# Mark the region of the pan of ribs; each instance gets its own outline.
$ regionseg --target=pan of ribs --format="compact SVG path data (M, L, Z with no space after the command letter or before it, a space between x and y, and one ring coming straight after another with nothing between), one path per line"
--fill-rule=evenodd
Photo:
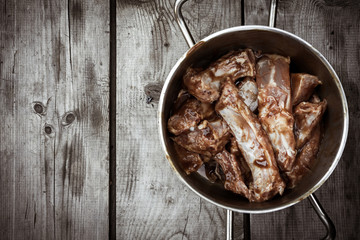
M229 210L245 213L264 213L284 209L308 197L318 212L322 210L313 193L328 179L340 159L346 142L349 118L346 98L339 78L327 60L310 44L293 34L276 28L263 26L239 26L217 32L195 43L184 22L180 10L184 0L178 0L175 7L178 22L188 44L191 48L181 57L169 73L161 93L158 112L160 137L164 151L169 162L182 181L197 194L204 199Z

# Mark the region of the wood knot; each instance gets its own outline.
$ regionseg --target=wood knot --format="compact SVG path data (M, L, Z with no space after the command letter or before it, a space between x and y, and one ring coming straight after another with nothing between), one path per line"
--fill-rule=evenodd
M33 109L36 114L37 112L37 114L42 116L45 115L46 111L46 107L40 102L33 102Z
M156 104L159 100L163 84L162 82L153 82L148 84L144 87L144 91L147 97L146 98L146 103L156 102Z
M45 134L50 137L54 137L55 136L55 132L53 126L49 124L45 124L44 129Z
M67 126L71 124L75 121L76 117L75 113L73 112L69 112L65 114L62 120L62 126Z

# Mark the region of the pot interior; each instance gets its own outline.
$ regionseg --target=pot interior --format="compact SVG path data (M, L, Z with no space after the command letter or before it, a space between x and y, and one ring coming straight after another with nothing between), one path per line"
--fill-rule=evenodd
M346 99L340 82L332 68L317 50L301 39L284 31L271 28L256 26L247 26L228 29L209 36L189 50L184 57L180 59L171 72L165 84L160 101L160 133L168 159L175 170L189 187L202 197L219 206L240 212L260 213L279 210L295 203L305 198L319 187L329 176L336 166L340 158L346 141L348 120ZM247 199L224 189L222 185L212 183L198 173L187 175L179 165L172 141L166 127L175 99L181 87L183 75L189 66L204 66L231 50L237 50L243 48L251 48L255 50L259 50L263 53L275 53L291 57L290 72L304 72L318 76L323 84L317 88L317 94L328 101L328 106L323 118L323 137L318 155L318 159L312 168L312 173L306 175L295 189L285 191L283 195L262 203L249 203Z

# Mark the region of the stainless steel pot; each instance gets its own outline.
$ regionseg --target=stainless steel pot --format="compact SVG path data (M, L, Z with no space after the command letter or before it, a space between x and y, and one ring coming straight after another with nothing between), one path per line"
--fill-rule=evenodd
M228 239L231 239L232 211L244 213L265 213L280 210L291 206L308 197L314 208L327 228L328 232L327 237L331 238L335 236L335 229L330 219L323 210L320 204L313 194L328 178L334 170L340 159L345 146L348 131L349 117L347 103L344 91L337 75L329 63L321 53L304 40L291 33L276 28L263 26L242 26L230 28L214 33L195 44L181 14L181 6L187 0L177 0L175 7L175 14L179 25L190 48L178 61L173 67L166 80L161 93L158 113L160 138L167 159L181 180L192 190L202 198L218 206L228 210ZM261 203L250 203L245 199L223 188L223 186L211 183L198 174L187 175L179 165L175 151L167 129L167 121L182 82L182 77L189 66L213 59L229 51L247 47L266 53L275 53L291 57L291 68L293 72L305 72L318 76L323 83L319 90L319 96L328 100L328 107L324 119L324 135L319 152L317 161L310 174L294 189L285 191L283 196ZM274 25L276 6L276 0L272 0L269 22L270 27Z

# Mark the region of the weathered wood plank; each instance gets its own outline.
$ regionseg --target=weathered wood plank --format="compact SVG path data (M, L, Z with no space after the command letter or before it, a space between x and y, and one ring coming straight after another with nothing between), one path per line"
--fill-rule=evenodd
M244 0L244 24L247 25L268 25L269 12L270 6L270 0L260 0L254 1L248 0Z
M337 229L337 239L357 239L357 228L360 224L359 215L360 191L357 186L360 180L359 175L360 168L357 162L360 126L359 103L359 91L360 85L358 81L360 60L359 53L360 42L358 38L360 31L360 6L358 1L279 1L277 23L277 27L290 31L305 39L321 52L330 62L339 76L345 89L348 101L350 114L350 127L348 141L342 158L338 166L330 178L316 193L324 208L332 219ZM304 201L294 206L279 212L268 214L252 216L252 239L262 239L265 235L269 239L319 239L325 235L325 229L308 202Z
M108 174L109 154L109 126L108 122L109 82L109 1L99 0L91 1L63 1L61 6L60 27L60 64L59 74L60 78L57 84L56 101L56 108L59 118L58 125L57 150L55 158L56 224L56 237L60 239L105 239L108 235L108 188L109 178Z
M10 239L103 239L108 237L108 92L109 47L108 20L109 1L94 0L83 3L75 1L18 1L14 3L6 1L1 1L2 18L0 23L1 37L0 96L2 109L0 159L1 182L0 219L1 238Z
M151 82L159 89L170 70L180 56L188 49L175 21L173 11L174 1L152 0L154 1L118 1L117 10L117 96L119 96L117 107L117 186L117 239L225 239L226 211L202 200L188 189L176 176L165 158L158 139L157 118L157 104L154 100L147 105L144 87ZM241 23L241 12L240 1L205 1L190 1L184 5L184 16L189 23L195 39L199 39L213 32ZM240 237L242 233L241 223L237 233Z
M14 3L6 3L6 0L2 0L0 3L0 8L4 10L0 16L0 101L0 105L3 109L0 113L0 193L0 236L8 237L12 236L14 223L13 214L14 208L12 206L15 201L14 177L15 175L15 163L14 158L15 152L14 148L8 148L9 145L15 145L15 138L11 124L15 121L13 97L15 93L14 86L14 77L13 71L15 50L13 49L14 45L15 17L15 8Z

